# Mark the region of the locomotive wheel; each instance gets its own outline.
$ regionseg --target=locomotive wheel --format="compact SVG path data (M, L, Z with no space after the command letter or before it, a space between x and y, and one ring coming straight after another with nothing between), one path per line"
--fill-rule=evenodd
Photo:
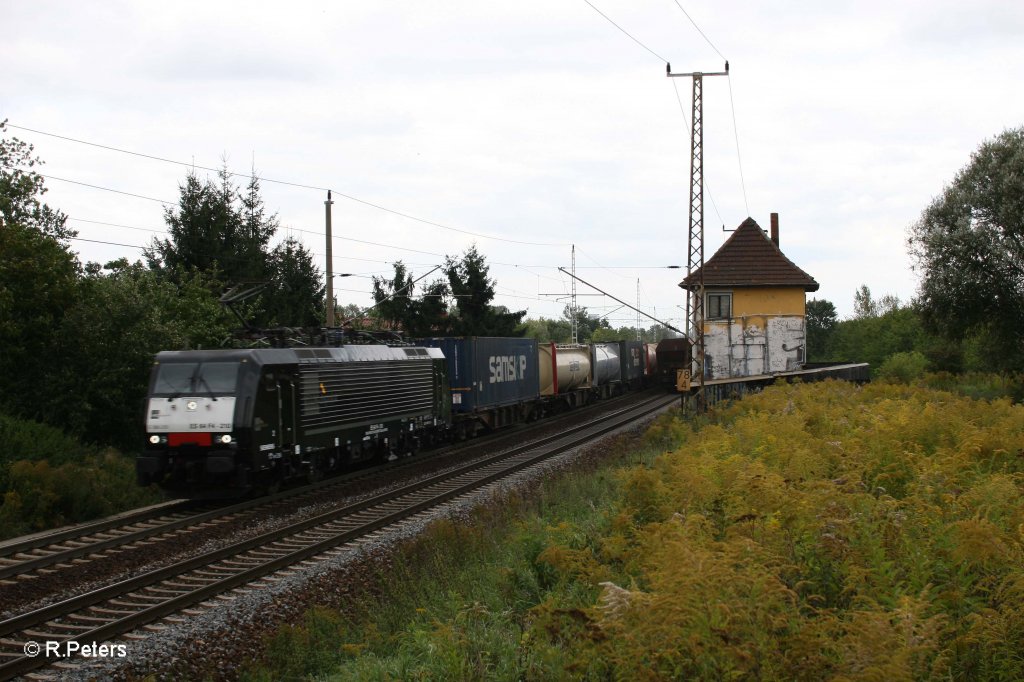
M324 479L324 472L320 465L320 457L316 455L312 455L309 462L307 474L307 479L309 483L315 483Z

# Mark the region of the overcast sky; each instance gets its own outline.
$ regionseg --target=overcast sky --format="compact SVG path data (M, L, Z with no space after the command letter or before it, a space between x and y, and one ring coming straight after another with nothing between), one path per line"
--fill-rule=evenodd
M643 309L679 323L683 271L664 268L685 264L690 135L675 91L690 116L690 80L665 78L665 59L675 71L719 71L728 57L732 76L704 80L707 257L748 214L767 230L770 211L780 213L782 250L822 285L815 296L833 301L842 316L849 315L856 286L911 299L917 286L905 245L908 226L955 175L982 141L1024 121L1024 3L1009 1L720 2L679 0L709 40L702 37L673 0L591 0L592 4L645 46L638 45L582 0L495 2L19 2L0 0L5 39L0 45L0 116L12 125L200 166L217 167L225 157L231 170L265 177L263 197L283 225L278 237L297 236L324 260L324 191L268 182L278 180L336 191L333 210L335 271L357 275L335 280L340 302L370 304L371 275L391 272L390 263L401 258L418 276L475 242L490 264L500 303L533 316L559 317L570 280L556 269L570 264L571 243L576 245L578 276L633 303L639 294ZM48 203L66 212L82 239L142 246L165 227L162 201L175 202L187 167L111 151L25 130L8 132L32 143L46 164ZM139 249L75 241L82 261L140 257ZM579 303L623 326L636 317L604 297L586 296ZM384 211L357 200L453 228L447 229ZM66 180L114 189L149 199L84 187Z

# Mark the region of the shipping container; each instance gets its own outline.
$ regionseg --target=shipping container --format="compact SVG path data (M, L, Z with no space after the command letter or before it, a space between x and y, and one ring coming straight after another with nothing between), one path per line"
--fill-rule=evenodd
M657 357L656 352L657 344L651 343L644 343L644 353L645 357L644 368L644 373L646 377L650 378L655 376L657 372Z
M624 382L633 385L637 385L642 381L644 374L644 345L641 341L633 340L619 341L620 349L621 377Z
M594 386L602 386L621 381L622 369L619 356L620 350L618 342L596 343L591 346Z
M457 414L474 413L494 408L536 400L540 394L540 377L538 369L537 340L524 338L479 337L438 337L418 340L421 345L438 348L444 353L452 395L452 413Z
M581 388L588 388L592 385L590 352L587 346L577 345L560 345L553 343L539 344L540 378L541 395L548 396L565 394Z

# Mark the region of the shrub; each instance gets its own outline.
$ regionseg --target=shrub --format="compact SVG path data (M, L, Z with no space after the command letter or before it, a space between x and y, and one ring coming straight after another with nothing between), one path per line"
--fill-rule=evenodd
M927 358L918 351L893 353L884 361L878 371L878 378L905 383L909 383L923 376L928 364Z
M0 414L0 539L48 529L66 524L82 522L158 501L161 496L155 489L143 489L136 485L133 459L111 449L104 450L83 444L50 426Z

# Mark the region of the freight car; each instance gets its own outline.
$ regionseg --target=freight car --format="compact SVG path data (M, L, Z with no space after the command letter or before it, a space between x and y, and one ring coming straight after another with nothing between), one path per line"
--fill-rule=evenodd
M448 379L443 353L437 348L352 345L336 348L265 349L159 352L152 370L145 416L146 440L144 451L136 458L139 484L158 483L167 490L192 494L208 489L221 493L244 492L256 487L271 487L298 477L316 478L353 462L414 451L424 444L446 437L451 420Z
M147 440L136 465L139 484L157 483L170 492L189 495L238 494L299 479L314 479L364 460L384 459L415 452L423 445L472 437L479 432L529 421L640 386L651 369L642 343L631 341L581 345L542 344L524 338L440 337L419 340L410 345L355 344L332 347L163 352L156 357L151 376L145 423Z
M691 370L692 360L692 342L683 336L678 338L667 338L658 342L656 349L657 380L663 385L675 387L677 370Z
M437 337L417 340L418 345L439 349L445 357L450 387L453 435L459 440L476 435L479 430L489 430L535 419L541 415L539 358L537 340L524 338L478 337Z

